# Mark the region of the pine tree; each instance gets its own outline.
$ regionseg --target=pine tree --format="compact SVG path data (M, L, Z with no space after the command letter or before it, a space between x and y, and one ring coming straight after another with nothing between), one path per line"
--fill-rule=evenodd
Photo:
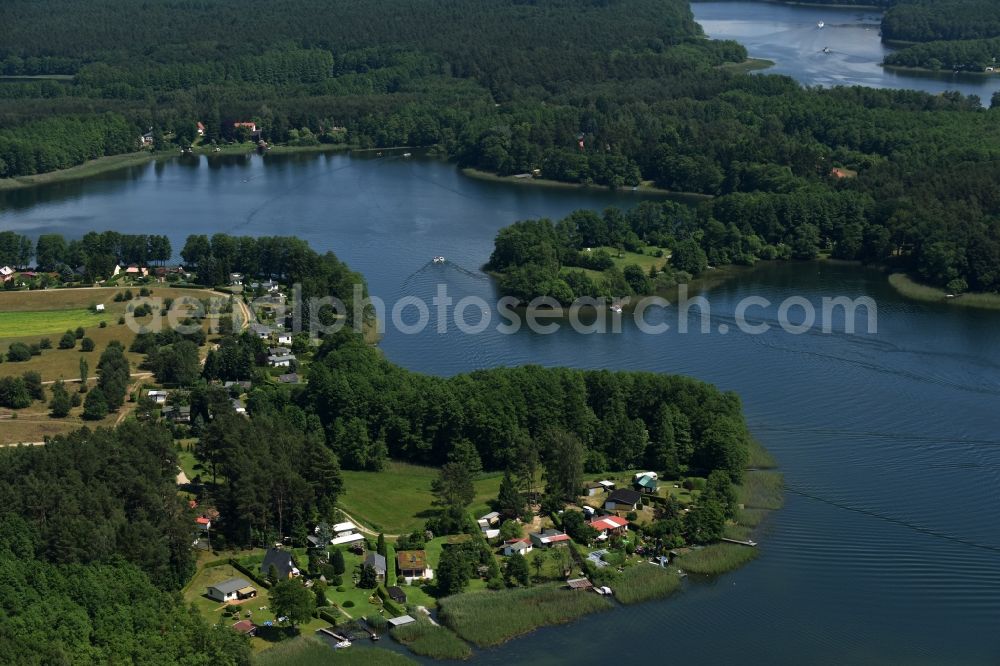
M63 418L69 414L71 407L71 399L61 379L53 385L51 390L53 395L49 405L52 418Z
M497 501L497 508L500 514L505 518L519 518L525 511L526 505L523 496L517 488L510 471L506 470L502 479L499 490Z
M346 565L343 553L338 547L333 552L331 559L331 563L334 569L334 572L338 575L343 575L346 570Z
M385 557L386 553L386 545L385 538L383 533L379 533L377 541L376 552L384 557Z

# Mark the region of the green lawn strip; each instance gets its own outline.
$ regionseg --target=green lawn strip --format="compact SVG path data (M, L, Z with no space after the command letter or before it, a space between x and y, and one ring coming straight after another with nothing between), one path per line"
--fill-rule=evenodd
M612 608L612 603L607 599L596 594L565 589L556 583L536 587L466 593L439 600L440 616L445 624L462 638L480 647L495 646L541 627L565 623L587 614Z

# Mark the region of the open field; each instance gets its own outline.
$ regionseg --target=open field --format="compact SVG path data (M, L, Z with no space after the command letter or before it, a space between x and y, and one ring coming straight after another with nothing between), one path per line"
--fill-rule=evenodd
M28 407L16 411L0 408L0 446L22 443L31 443L42 442L47 437L69 433L84 426L91 428L114 425L120 416L128 409L128 404L118 413L111 414L99 421L85 421L81 418L82 406L73 408L67 417L56 419L49 416L48 402L51 398L50 386L45 386L45 401L35 401ZM8 366L23 366L28 364L16 363L4 363L0 368ZM79 388L75 383L66 387L71 393ZM9 417L16 414L16 418Z
M607 599L596 594L569 590L553 584L534 587L462 594L443 599L440 603L440 615L446 625L466 640L481 647L495 646L541 627L566 623L583 615L612 608L612 603Z
M118 323L119 317L126 313L128 306L142 300L114 302L115 295L124 291L126 287L57 289L29 291L0 291L0 353L5 353L12 342L32 344L47 336L53 346L25 362L0 364L0 376L21 374L30 370L39 372L44 382L58 379L73 380L79 378L79 359L81 355L88 359L91 377L96 373L96 366L102 350L113 340L118 340L128 349L136 334L129 326ZM76 349L58 349L59 338L66 330L73 330L82 325L86 335L95 341L94 352L80 352L78 341ZM175 299L182 297L201 299L211 297L212 293L204 290L163 287L152 285L152 298ZM144 355L126 352L134 372ZM89 310L95 304L105 304L105 312L96 314ZM147 325L155 320L153 316L135 320ZM137 296L139 287L129 287ZM106 327L100 328L101 321L106 322Z
M332 663L342 666L410 666L417 662L395 652L373 647L354 646L350 649L337 651L312 636L301 636L294 639L283 642L261 653L254 662L259 666L327 666Z
M422 527L427 518L435 513L430 487L438 473L438 469L390 461L382 472L343 471L344 491L339 502L347 513L366 522L373 529L391 534L405 534ZM501 475L492 474L476 480L476 496L470 509L473 513L486 511L487 501L495 498L499 490Z

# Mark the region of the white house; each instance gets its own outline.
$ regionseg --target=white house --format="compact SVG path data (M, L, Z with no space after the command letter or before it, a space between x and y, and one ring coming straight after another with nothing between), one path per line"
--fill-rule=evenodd
M481 531L485 539L489 540L497 538L500 534L500 530L495 528L486 528Z
M232 578L208 587L206 593L208 597L216 601L223 602L252 598L257 596L257 591L246 579L240 578Z
M292 335L289 333L281 333L277 335L277 343L280 345L292 345Z
M530 539L520 538L522 539L513 539L505 542L503 551L505 556L510 556L516 554L524 556L533 550L533 546Z
M102 304L96 304L94 308L95 312L99 313L101 312L105 312L105 305L101 303Z
M157 405L162 405L166 403L168 392L164 390L148 390L147 393L147 397L151 400Z
M291 362L295 360L295 356L291 354L285 354L281 355L272 355L268 357L268 363L273 367L290 367Z

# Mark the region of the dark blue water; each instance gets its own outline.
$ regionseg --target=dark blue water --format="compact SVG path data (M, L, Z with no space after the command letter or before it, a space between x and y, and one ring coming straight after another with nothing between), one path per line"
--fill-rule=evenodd
M674 325L666 335L645 335L627 322L619 335L497 333L493 325L480 335L463 335L452 325L441 335L432 327L417 336L388 330L381 346L390 359L416 371L443 374L523 363L684 373L740 393L754 434L779 460L788 484L787 504L760 529L761 557L745 568L709 583L692 584L676 598L587 618L575 624L539 632L479 656L484 663L604 663L610 660L702 660L711 663L1000 663L1000 523L996 517L1000 471L1000 313L905 301L893 292L881 274L854 266L818 263L763 266L709 290L712 334L678 333L676 308L649 315ZM72 183L0 195L0 229L78 235L91 228L169 234L178 251L188 233L296 234L320 249L331 249L367 277L372 293L390 302L406 294L430 299L442 283L456 301L467 294L495 299L494 287L477 269L487 260L496 230L520 218L563 215L576 208L635 204L636 195L520 187L470 180L445 163L395 157L359 159L311 155L169 161ZM878 331L872 335L845 335L840 321L832 333L745 335L732 326L737 302L752 294L777 302L796 294L818 303L823 296L870 296L878 302ZM433 255L445 255L446 265L426 265Z

